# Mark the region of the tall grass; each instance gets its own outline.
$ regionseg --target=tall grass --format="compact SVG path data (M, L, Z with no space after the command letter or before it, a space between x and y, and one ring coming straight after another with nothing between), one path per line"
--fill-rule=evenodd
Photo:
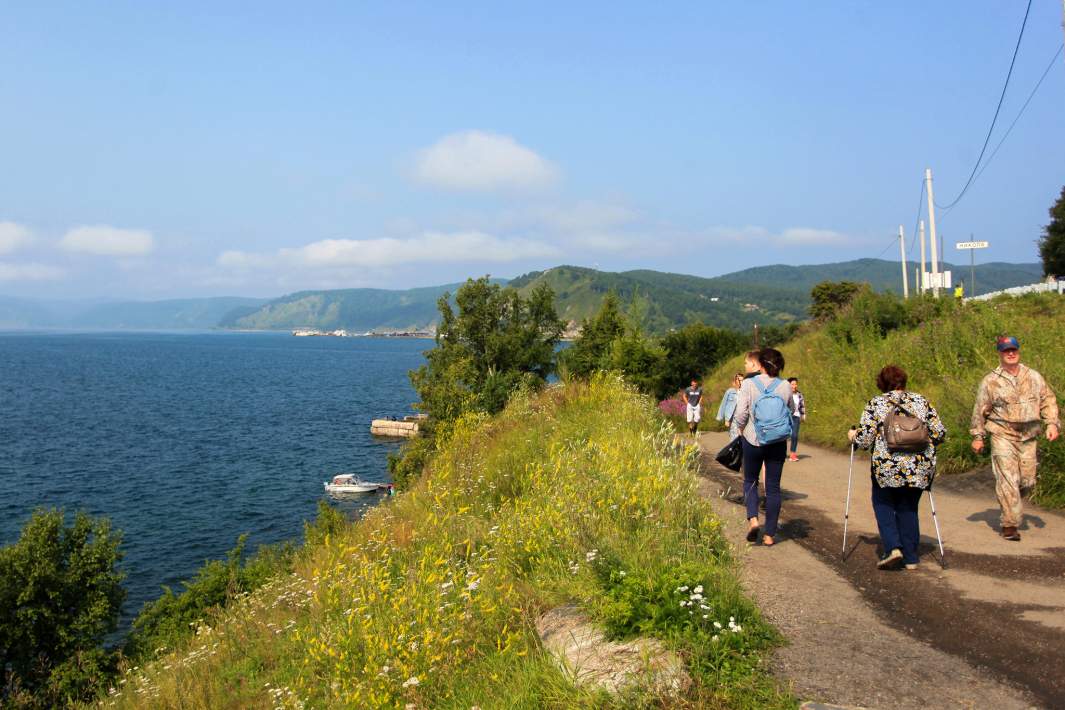
M876 393L875 376L885 364L898 364L909 374L909 388L924 393L938 410L948 429L948 437L939 454L940 473L961 472L988 462L970 451L969 423L977 387L984 374L999 365L994 343L996 336L1005 332L1019 338L1023 361L1043 374L1057 394L1060 408L1065 400L1065 360L1062 356L1065 339L1065 299L1050 293L976 303L955 304L951 298L939 304L919 303L909 305L901 327L887 332L868 314L844 313L838 322L810 329L780 348L786 358L785 376L796 376L806 397L808 417L801 430L802 440L846 451L848 426L857 423L864 405ZM1040 441L1040 481L1034 498L1053 507L1065 507L1065 444ZM739 357L723 364L707 378L706 388L711 400L722 395L732 375L742 363Z
M200 625L194 638L152 664L128 670L121 684L100 704L105 707L202 708L288 707L415 708L794 707L794 700L766 674L761 660L778 639L741 592L717 519L696 489L693 451L672 448L672 432L652 403L616 377L601 376L590 382L559 385L535 397L519 396L498 418L464 418L413 488L371 512L362 521L319 542L298 560L293 574L276 579ZM542 611L562 603L578 603L614 636L654 635L683 655L694 682L681 698L665 698L649 685L637 685L617 698L574 685L540 646L533 626Z

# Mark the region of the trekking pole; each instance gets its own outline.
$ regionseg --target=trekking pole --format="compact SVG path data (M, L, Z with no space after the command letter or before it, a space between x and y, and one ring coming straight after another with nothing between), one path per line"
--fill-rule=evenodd
M928 491L931 511L936 532L941 556L940 558L941 568L945 569L945 553L941 536L940 529L934 503L934 497L932 493L931 486L929 486Z
M852 440L850 450L850 458L848 470L848 482L844 521L843 542L842 551L841 555L844 560L846 557L846 542L849 519L849 505L851 494L852 477L855 448L854 442ZM851 432L856 430L852 427Z

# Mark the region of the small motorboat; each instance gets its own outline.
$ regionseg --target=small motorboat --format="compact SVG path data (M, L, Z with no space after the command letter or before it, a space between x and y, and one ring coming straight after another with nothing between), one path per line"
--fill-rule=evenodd
M380 491L389 491L393 484L368 481L363 480L354 474L347 473L335 475L331 481L324 482L324 487L327 492L332 493L340 493L357 494L370 493Z

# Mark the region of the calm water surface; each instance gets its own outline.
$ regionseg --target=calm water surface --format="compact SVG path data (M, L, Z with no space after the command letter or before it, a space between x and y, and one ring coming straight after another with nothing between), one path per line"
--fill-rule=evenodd
M322 481L339 472L356 472L372 480L387 481L386 455L398 445L373 440L368 431L372 417L408 414L415 397L406 372L419 366L432 341L407 339L333 338L296 338L286 334L211 333L25 334L0 334L0 544L11 544L35 506L56 506L108 516L124 535L127 601L122 614L124 624L165 585L189 578L206 559L222 557L241 533L249 533L249 551L262 544L300 537L304 520L312 519L323 496ZM354 516L364 503L339 503Z

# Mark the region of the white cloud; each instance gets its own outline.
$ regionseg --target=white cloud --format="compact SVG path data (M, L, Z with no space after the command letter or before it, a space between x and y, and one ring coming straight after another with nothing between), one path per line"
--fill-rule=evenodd
M104 225L97 226L81 226L69 230L60 241L60 246L67 251L107 256L142 256L151 252L154 246L154 240L150 231L122 229Z
M530 149L521 145L510 136L487 132L471 130L447 135L433 145L419 152L414 167L414 175L417 180L430 185L452 190L471 191L524 190L542 188L550 185L558 179L558 171L555 166Z
M778 232L773 232L764 227L747 225L743 227L715 227L705 230L705 236L711 241L719 241L734 242L755 247L801 247L851 245L861 245L862 241L842 233L831 230L805 227L791 227Z
M358 267L369 268L418 263L479 262L508 262L532 258L555 256L559 253L556 247L546 243L520 238L502 238L476 231L455 232L457 233L427 232L411 238L383 238L363 240L337 239L323 240L296 248L284 248L272 254L254 253L232 250L221 253L216 262L220 266L240 270L258 269L276 267L297 267L316 270Z
M777 243L783 245L842 245L854 241L849 236L830 230L800 227L787 229L775 238Z
M54 281L62 278L66 274L62 269L44 264L34 263L15 264L0 262L0 282L17 281Z
M0 254L7 254L18 250L30 244L33 240L33 236L30 230L14 222L0 222Z

